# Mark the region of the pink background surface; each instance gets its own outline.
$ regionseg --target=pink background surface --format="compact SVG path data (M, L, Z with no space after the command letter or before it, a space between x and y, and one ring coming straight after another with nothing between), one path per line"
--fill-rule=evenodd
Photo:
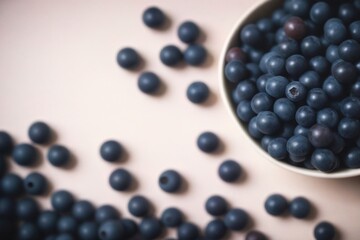
M106 1L84 0L73 1L17 0L1 0L0 5L0 105L1 112L0 128L9 131L17 142L29 142L26 131L34 120L45 120L57 133L57 143L67 145L76 158L76 164L70 169L66 170L53 167L44 159L37 168L24 168L12 164L12 170L23 176L34 170L42 172L49 178L53 189L69 189L80 199L88 199L98 206L105 203L114 204L125 217L130 217L126 207L128 199L135 193L144 195L152 201L158 216L165 207L174 206L181 208L189 219L203 227L212 218L204 211L204 202L211 194L219 194L225 197L232 206L246 209L253 219L253 227L267 233L271 239L312 239L314 225L321 220L331 221L337 226L342 239L359 239L360 201L360 178L337 180L316 179L288 172L262 159L239 132L238 127L228 114L220 97L218 86L217 64L220 52L227 36L236 21L247 9L260 1L241 1L229 0L222 2L213 0L183 1ZM178 45L182 50L186 47L178 39L176 33L177 26L187 18L197 22L205 34L204 43L211 56L205 67L196 68L188 66L181 69L168 68L161 64L158 56L161 48L170 43ZM138 50L146 62L144 69L156 72L167 87L163 95L154 97L143 94L137 89L136 79L139 73L129 72L119 68L115 60L116 52L124 46L131 46ZM290 199L300 195L310 199L316 210L310 220L298 220L289 216L275 218L266 214L263 207L264 200L270 193L280 193ZM179 194L168 194L161 191L157 184L159 173L170 168L178 170L188 182L187 190ZM167 31L155 31L145 27L141 20L142 11L151 4L160 6L172 21ZM106 139L117 139L123 144L129 154L126 162L110 164L100 159L98 152L100 144ZM124 193L113 191L108 184L108 177L113 169L123 167L132 172L138 183L138 187L132 191ZM239 183L225 184L217 177L217 168L222 161L228 158L238 160L247 175ZM193 80L202 80L208 84L213 94L210 103L205 106L192 105L185 97L186 88ZM197 149L195 142L198 134L208 129L219 135L225 145L224 151L214 155L204 154ZM48 196L38 198L44 207L50 207ZM231 234L231 239L241 239L245 233ZM38 146L45 155L47 148ZM173 231L166 236L175 236Z

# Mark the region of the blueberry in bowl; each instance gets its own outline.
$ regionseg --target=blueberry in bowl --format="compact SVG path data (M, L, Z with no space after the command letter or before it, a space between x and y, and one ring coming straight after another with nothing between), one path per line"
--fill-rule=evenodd
M360 14L348 15L336 10L346 4L354 4L353 1L322 2L298 0L263 0L238 20L227 39L219 60L219 77L222 98L233 119L237 121L243 136L247 138L254 149L258 150L262 157L281 167L294 172L309 176L327 178L346 178L360 175L360 90L360 52L359 35L356 28L360 21ZM354 10L360 13L360 9L353 5Z

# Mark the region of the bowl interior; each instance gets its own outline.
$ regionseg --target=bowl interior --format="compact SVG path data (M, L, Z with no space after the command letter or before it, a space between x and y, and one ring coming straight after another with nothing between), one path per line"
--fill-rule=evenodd
M251 141L252 146L262 157L279 166L294 172L309 176L325 178L344 178L358 176L360 175L360 169L346 169L330 173L325 173L315 170L306 169L294 166L280 161L273 158L266 152L262 149L258 142L249 136L247 132L247 128L238 118L236 114L236 107L231 98L231 91L234 86L227 81L224 74L225 58L227 50L232 47L238 46L238 43L240 31L243 26L249 23L253 23L257 20L263 17L271 16L271 13L282 4L283 0L266 0L255 6L243 15L234 26L227 39L221 54L219 62L219 70L220 88L223 101L224 101L228 111L232 116L232 117L240 128L241 134Z

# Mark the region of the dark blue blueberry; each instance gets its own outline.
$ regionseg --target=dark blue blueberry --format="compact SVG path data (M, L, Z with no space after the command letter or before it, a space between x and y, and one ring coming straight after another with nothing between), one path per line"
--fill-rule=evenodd
M249 57L251 62L258 64L260 61L264 53L264 52L261 51L261 50L250 48L249 52L247 53Z
M152 72L144 72L139 76L137 84L138 84L138 88L143 92L148 94L152 94L156 92L159 88L161 83L159 77L155 74Z
M164 24L165 20L165 16L163 12L157 7L153 7L155 6L147 8L147 9L143 12L142 19L145 25L151 28L157 28L161 27Z
M40 235L41 236L38 228L35 223L29 222L25 222L20 224L18 232L18 238L16 239L23 240L36 240L40 239Z
M338 17L342 20L347 24L348 24L358 19L358 15L359 13L357 9L355 8L354 8L353 4L349 3L344 3L346 4L341 4L338 10Z
M72 208L72 216L79 221L85 221L92 220L94 216L95 212L95 209L91 202L90 202L86 200L82 200L75 203Z
M360 132L360 121L356 119L348 118L342 118L339 123L338 126L338 132L340 136L346 139L351 139L356 138L359 136Z
M260 132L257 126L257 116L256 116L254 117L253 117L250 121L248 125L248 132L251 137L256 139L260 139L265 135L261 132Z
M100 154L103 159L107 161L112 162L119 160L121 157L123 152L122 145L118 142L114 140L110 140L105 142L101 145L100 152Z
M188 86L186 94L188 99L193 103L202 103L206 101L210 93L210 91L207 85L203 82L198 81L192 83Z
M237 47L233 47L228 50L225 58L226 60L226 62L230 62L236 60L236 61L240 61L244 63L246 62L248 57L247 55L241 48Z
M240 165L236 161L232 160L227 160L223 162L222 162L218 169L218 174L221 179L226 182L232 182L236 181L240 177L242 173L242 169Z
M299 166L296 164L301 163L302 163L306 161L307 160L307 156L299 156L291 155L290 153L289 158L289 164L296 166Z
M316 88L321 86L322 82L320 76L317 72L313 71L308 71L306 72L300 76L299 81L302 84L308 89Z
M277 137L281 137L287 139L288 139L294 135L295 126L296 124L292 122L291 123L287 123L283 124L283 127L282 125L281 129L277 135Z
M207 55L207 51L206 50L202 45L196 44L190 44L184 52L184 59L187 64L194 66L198 66L204 63L206 59Z
M120 191L124 191L128 189L131 185L132 181L132 176L128 170L121 168L114 170L109 177L109 183L111 187L115 190Z
M161 221L164 226L169 227L179 227L183 220L183 215L181 211L177 208L172 207L164 210L161 215Z
M228 209L228 204L224 198L218 195L214 195L210 197L209 197L206 202L205 205L206 212L213 216L220 216L225 215Z
M268 79L266 85L266 92L271 96L277 98L279 98L285 95L285 89L289 82L285 77L279 76L275 76Z
M305 20L304 22L305 22L307 33L308 35L312 35L317 36L321 34L322 32L322 26L320 25L315 24L313 21L309 20ZM322 45L324 42L323 38L324 37L320 38L319 39ZM326 43L327 45L328 43L325 39Z
M251 106L251 102L247 100L242 100L238 105L236 111L236 115L237 113L238 118L245 122L249 122L251 119L251 118L255 116L255 114L252 109Z
M306 137L302 135L295 135L288 140L287 145L287 149L288 153L294 156L299 157L305 156L310 153L311 149L311 145L307 137Z
M24 190L23 186L23 182L22 178L18 175L14 173L7 173L2 177L1 182L1 193L6 196L12 197L16 197L20 196L23 192Z
M307 99L306 101L307 105L313 108L318 110L323 108L327 105L328 101L328 98L326 94L323 89L319 88L313 88L308 92Z
M326 53L326 58L330 63L334 63L336 61L340 58L339 55L338 46L336 45L331 45L327 48Z
M311 157L311 164L317 169L323 172L327 172L326 173L334 171L339 165L339 161L337 157L335 156L333 152L327 149L323 149L319 148L320 149L315 149Z
M237 60L233 61L232 61L226 64L225 69L225 73L226 79L232 83L237 83L240 81L244 80L247 76L247 70L245 64L240 61L235 61Z
M336 234L336 230L334 226L329 222L325 221L322 221L315 226L314 231L314 236L316 240L333 240Z
M288 18L287 18L285 23L284 26L284 30L287 37L290 38L297 40L300 40L305 37L308 31L307 29L307 25L302 18L296 16L292 16Z
M349 28L349 32L350 32L352 38L357 41L360 41L360 20L356 21L350 24Z
M292 55L299 53L300 49L299 45L297 41L293 39L289 39L286 41L282 42L278 44L278 52L282 57L286 58Z
M54 210L61 213L71 211L72 208L74 203L74 199L73 195L69 192L65 190L60 190L53 193L52 192L51 199L51 204Z
M266 135L261 138L261 143L260 143L263 150L266 151L267 151L267 150L269 143L275 138L272 136Z
M17 218L23 221L32 221L36 219L40 211L40 209L38 203L32 198L28 197L20 199L17 203L16 212Z
M261 112L257 115L256 124L259 131L264 134L268 134L271 135L275 133L280 129L281 125L280 121L276 114L274 112L268 111L264 111L262 112Z
M122 220L109 220L101 224L98 230L98 237L102 240L116 240L123 239L125 235L125 233L123 225L121 221Z
M245 240L266 240L268 239L262 232L255 230L251 230L246 233Z
M240 35L240 38L243 43L249 45L253 47L260 47L263 42L263 34L258 28L255 24L249 24L242 28Z
M360 168L360 148L356 147L354 147L347 152L345 156L345 163L346 167L351 168Z
M97 223L103 223L109 220L114 220L119 219L120 215L117 209L110 205L103 205L96 209L95 214L95 219Z
M289 207L291 215L295 217L296 218L302 219L307 217L309 214L311 210L311 206L309 201L306 198L302 197L296 197L290 202L290 206Z
M296 81L292 81L286 86L285 90L285 94L288 99L293 102L299 102L305 99L307 95L307 91L305 86L300 82Z
M24 180L24 187L27 194L36 195L40 195L44 194L47 190L48 182L47 184L47 179L41 174L37 172L31 172Z
M130 213L134 216L139 217L144 217L148 215L150 211L150 204L148 200L144 197L139 195L135 195L129 200L128 205L128 209Z
M1 155L10 154L12 152L13 148L13 141L11 137L8 133L4 131L0 131L0 153Z
M265 202L265 211L271 215L276 216L282 215L288 208L288 204L287 200L281 195L279 194L273 194L269 196L268 196Z
M347 34L347 30L345 26L340 19L336 19L332 18L332 19L327 20L324 26L324 35L327 40L332 44L339 44L346 39Z
M17 238L18 234L18 222L11 219L5 218L0 218L0 237L4 239L19 239Z
M204 232L205 238L209 240L214 240L223 239L225 236L227 232L227 229L223 221L224 220L218 219L213 219L215 220L211 220L206 226Z
M312 58L311 57L309 64L311 69L318 73L319 75L324 76L327 74L328 74L330 68L330 64L326 58L322 56L316 56Z
M351 94L356 97L359 98L360 98L360 80L357 80L352 86L351 90Z
M338 49L338 53L340 58L345 61L351 62L355 62L359 60L360 56L360 44L356 41L352 39L348 40L346 40L339 45Z
M74 236L72 234L66 233L62 233L58 234L55 238L55 240L76 240Z
M286 34L284 28L280 28L276 31L275 36L276 43L280 44L281 43L289 40L290 38Z
M289 0L284 2L284 9L292 15L298 16L301 17L305 17L308 15L309 9L310 7L308 2L307 1L299 0Z
M344 91L343 92L343 87L333 76L329 76L323 83L322 88L323 90L327 95L328 96L333 99L336 99L342 96Z
M16 215L16 200L10 197L0 197L0 219L11 219L15 217ZM0 232L1 233L1 230ZM0 235L1 237L1 234Z
M308 68L308 64L306 59L301 55L295 54L297 55L293 55L286 59L286 69L289 74L294 77L298 77L304 73Z
M268 33L268 32L272 32L274 28L274 23L270 20L272 19L267 18L263 18L257 21L257 26L260 31Z
M47 157L50 163L54 166L60 167L63 166L67 165L69 163L71 156L70 152L65 146L59 145L54 145L50 147L47 154Z
M319 38L315 36L308 36L304 38L301 43L301 49L302 53L305 57L310 58L314 57L322 53L322 44Z
M286 98L280 98L275 101L273 110L274 112L282 121L287 122L294 120L296 111L296 107L295 104L288 99Z
M37 222L38 228L39 226L40 231L47 235L49 234L56 233L57 229L57 224L59 216L55 211L50 210L46 210L42 212L41 212L38 217Z
M259 92L264 92L266 91L265 87L266 89L266 83L269 78L272 77L270 74L265 74L263 75L258 78L257 77L256 84L257 88Z
M211 132L204 132L200 134L197 139L197 145L200 150L207 153L211 153L217 150L218 146L220 145L220 141L218 137L218 136Z
M359 136L356 142L357 147L359 147L360 149L360 136Z
M359 119L360 117L360 99L355 97L348 97L344 99L343 99L341 103L341 110L342 114L346 117Z
M311 20L317 24L322 24L326 22L331 16L332 15L332 11L330 6L327 2L321 1L323 2L318 2L314 4L311 8L310 12L310 16Z
M329 148L333 153L338 154L342 152L342 151L345 147L345 143L344 139L339 135L340 134L334 133L334 138L332 143L329 147Z
M200 30L198 26L194 22L190 21L184 21L179 27L177 31L178 36L181 41L185 43L193 43L196 41L200 34Z
M307 158L304 162L303 160L303 167L310 170L316 170L316 169L311 163L311 159Z
M28 135L32 142L33 141L34 143L43 144L48 143L51 139L51 130L49 126L46 123L42 122L38 121L40 122L36 122L31 125L28 131Z
M182 182L182 178L180 174L177 171L173 170L166 170L168 171L164 171L160 176L158 180L159 185L162 190L166 192L171 193L178 191L180 189Z
M92 221L87 221L89 222L85 222L79 225L78 230L78 235L80 239L81 240L97 240L98 238L98 225L97 223Z
M132 237L137 234L139 229L137 224L134 220L130 219L122 218L124 219L121 219L122 224L125 232L125 238L127 239Z
M333 109L331 108L325 108L318 111L317 116L317 123L321 125L325 126L329 128L333 128L337 126L339 119L338 113Z
M24 144L19 144L15 146L12 153L12 157L16 163L22 166L32 166L36 163L38 159L38 155L37 151L35 147L29 144L23 143Z
M272 140L271 140L268 146L267 150L270 156L271 156L276 159L281 160L285 159L287 156L287 147L286 149L287 144L287 140L284 138L276 138Z
M198 239L200 232L199 228L194 224L189 222L185 222L178 227L177 232L177 236L178 240L191 240Z
M77 230L78 224L76 220L73 216L68 215L64 215L59 218L57 224L57 229L59 233L63 233L76 234Z
M132 69L134 69L139 66L140 62L140 58L138 54L133 48L127 47L120 50L117 55L117 61L120 67L131 70Z
M279 57L280 55L278 53L274 52L270 51L272 52L269 52L263 55L260 61L260 62L259 66L261 71L265 73L267 72L267 67L269 59L273 57Z
M266 93L262 92L259 92L261 93L257 93L252 99L251 102L251 106L252 110L256 113L263 111L271 110L273 106L273 98Z
M248 69L249 77L250 79L254 79L255 80L263 74L263 73L259 67L259 65L255 63L247 63L246 66L247 71Z
M161 223L158 219L151 217L147 217L142 220L139 226L139 230L142 238L145 239L157 239L161 235L163 231L163 227Z
M279 56L271 56L266 63L267 74L268 73L272 75L280 75L284 74L285 70L285 62L284 58L283 58Z
M256 93L257 92L255 84L252 81L246 80L244 81L239 82L236 88L236 90L238 93L240 99L242 100L247 99L251 99Z
M271 18L274 23L275 24L280 27L281 26L285 23L282 22L282 20L287 13L286 13L284 9L280 8L276 9L276 10L272 12L272 14Z
M232 208L234 209L230 209L226 214L224 218L224 222L227 228L234 231L239 231L244 229L247 225L249 221L249 217L247 213L243 209L237 208Z
M174 66L178 64L183 59L183 55L179 48L173 45L168 45L164 47L163 47L160 52L160 59L162 63L168 66Z
M308 133L309 129L304 127L300 125L297 125L294 131L294 135L302 135L307 137L308 135Z

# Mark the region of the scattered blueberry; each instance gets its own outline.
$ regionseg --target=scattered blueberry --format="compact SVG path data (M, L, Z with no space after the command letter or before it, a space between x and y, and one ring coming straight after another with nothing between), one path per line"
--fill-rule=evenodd
M120 215L117 209L110 205L103 205L99 207L98 207L95 212L95 219L97 223L103 223L109 220L114 220L119 219Z
M240 165L236 161L232 160L227 160L223 162L222 162L218 169L218 174L223 181L228 182L232 182L236 181L240 177L242 173L242 169Z
M288 204L287 200L281 195L279 194L272 194L266 199L265 204L265 209L269 214L274 216L278 216L284 213L288 208Z
M200 34L200 30L196 23L195 23L191 21L184 21L179 27L177 31L178 36L181 41L185 43L194 43L198 38Z
M70 161L71 156L70 152L65 146L59 145L54 145L50 147L47 154L47 157L49 161L53 166L60 167L67 165Z
M15 197L19 197L24 191L23 183L23 179L18 175L14 173L6 173L2 178L0 184L1 182L1 187L0 187L2 194L6 195L4 196Z
M228 204L224 198L218 195L214 195L210 197L209 197L206 202L205 204L205 208L208 213L213 216L220 216L225 215L228 209Z
M160 59L162 63L168 66L174 66L178 64L183 59L183 55L179 48L173 45L168 45L164 47L163 47L160 53Z
M82 222L92 220L95 214L95 209L93 205L89 201L85 200L82 200L75 202L72 208L72 216L77 220Z
M109 183L111 187L115 190L119 191L123 191L127 190L130 186L132 182L132 177L130 173L125 169L121 168L114 170L111 174L109 178Z
M306 218L309 214L311 210L311 206L309 201L306 198L302 197L297 197L290 202L290 207L289 207L291 215L297 218L301 219Z
M63 233L76 234L78 225L78 223L74 217L70 215L64 215L59 218L57 224L57 229L59 233Z
M336 234L336 230L332 223L326 221L322 221L315 226L314 232L314 236L316 240L333 240Z
M153 7L155 6L147 8L143 13L142 18L142 19L145 25L151 28L158 28L162 26L164 24L165 20L165 16L163 12L157 7Z
M261 232L256 230L252 230L248 232L245 237L245 240L265 240L269 239Z
M33 172L26 176L26 177L24 180L24 188L27 194L36 195L40 195L44 194L47 190L48 182L47 184L47 179L41 174L37 172Z
M163 230L163 227L161 223L158 219L151 217L147 217L142 220L139 226L139 230L140 234L143 238L144 239L154 239L158 238L161 234Z
M204 233L206 239L211 240L223 239L225 236L227 232L227 229L222 219L215 219L213 220L212 220L207 224L205 228Z
M69 192L65 190L60 190L53 193L52 192L51 199L51 204L54 210L61 213L71 211L72 208L74 203L74 199L73 195Z
M198 103L202 103L206 101L208 97L210 92L208 86L203 82L198 81L192 83L188 86L186 94L188 99L193 103L198 104Z
M109 220L101 224L98 230L98 237L102 240L112 240L123 239L125 235L125 233L123 225L121 221L119 220Z
M37 151L35 147L29 144L25 143L21 144L19 144L15 146L12 153L12 157L16 163L22 166L32 166L36 163L38 159L38 155Z
M196 239L199 237L200 233L200 231L198 227L194 224L189 222L185 222L180 225L177 230L177 238L180 240L185 240Z
M81 240L97 240L98 238L98 225L96 222L90 221L86 221L88 222L81 223L78 228L78 235Z
M202 151L207 153L211 153L217 150L220 143L218 136L211 132L203 132L198 136L197 143L198 148Z
M103 159L109 162L114 162L120 159L121 159L123 151L122 147L120 143L114 140L110 140L105 142L101 145L100 152L100 154Z
M159 88L161 83L159 77L155 74L152 72L145 72L141 74L138 79L138 87L143 93L150 94L154 94Z
M0 154L10 154L12 152L13 146L13 141L11 137L8 133L4 131L0 131Z
M49 126L46 123L42 122L38 121L40 122L36 122L31 125L28 131L29 138L35 143L41 144L45 144L49 142L51 139L51 130Z
M129 200L128 205L128 209L130 213L134 216L139 217L144 217L148 215L150 211L150 204L148 200L144 197L139 195L135 195Z
M120 66L125 69L129 69L130 70L134 69L139 66L140 62L140 58L138 54L133 48L127 47L120 50L117 55L117 61L119 65Z
M178 227L183 221L183 215L181 211L178 208L172 207L164 210L161 215L161 221L164 226L169 227Z
M247 225L249 221L249 217L247 213L242 209L238 208L232 208L234 209L230 209L226 214L224 218L224 222L227 228L234 231L239 231L244 229Z
M158 181L161 189L166 192L171 193L178 191L180 189L182 182L182 178L178 172L174 170L166 170L168 171L164 171L160 176Z

